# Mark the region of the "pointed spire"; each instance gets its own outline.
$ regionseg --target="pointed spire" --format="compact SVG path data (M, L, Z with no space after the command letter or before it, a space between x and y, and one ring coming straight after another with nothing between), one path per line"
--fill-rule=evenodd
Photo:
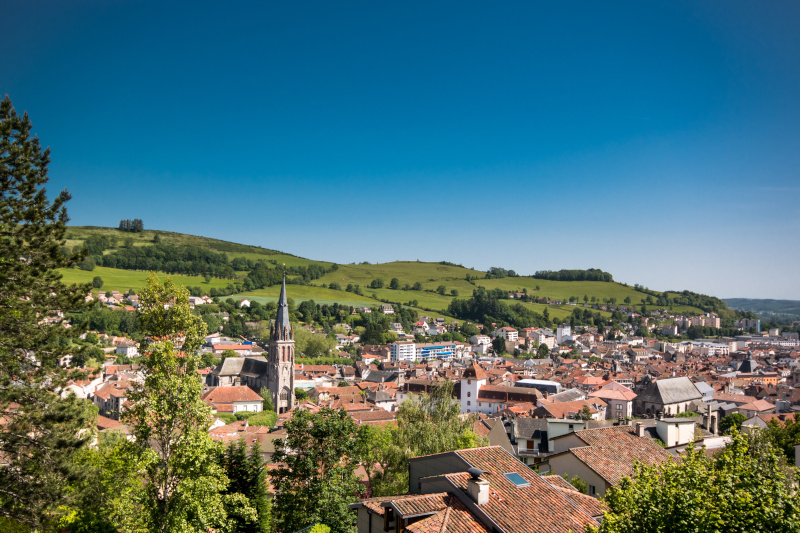
M273 340L291 340L291 328L289 318L288 303L286 293L286 274L284 270L282 285L278 304L274 330L272 336Z

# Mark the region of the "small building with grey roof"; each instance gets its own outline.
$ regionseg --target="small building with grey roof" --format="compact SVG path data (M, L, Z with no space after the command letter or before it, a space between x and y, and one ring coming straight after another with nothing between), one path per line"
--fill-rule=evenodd
M691 402L702 401L703 396L692 381L687 377L678 377L676 378L661 379L650 383L637 397L634 402L634 412L638 415L654 415L660 413L668 416L675 415L691 410Z

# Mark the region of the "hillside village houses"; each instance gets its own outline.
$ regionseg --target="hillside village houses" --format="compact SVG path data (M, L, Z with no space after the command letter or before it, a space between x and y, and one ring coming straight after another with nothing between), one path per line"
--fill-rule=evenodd
M600 520L604 505L598 498L632 472L633 461L654 465L680 453L692 441L711 449L724 446L727 439L719 434L719 420L732 413L743 413L747 425L762 427L773 419L785 419L800 411L800 340L794 335L760 331L760 324L743 322L741 334L728 338L670 341L638 336L632 322L621 324L619 329L572 326L514 328L498 325L458 342L435 337L454 328L444 320L421 316L407 336L383 345L364 345L349 323L337 323L346 333L334 335L338 349L361 350L351 364L307 364L295 352L294 330L302 325L291 323L283 285L276 320L271 322L267 339L228 338L215 331L206 336L203 350L219 358L228 349L237 354L200 371L205 387L203 397L217 417L262 411L264 395L269 394L280 415L274 429L248 425L246 420L229 423L219 417L210 431L213 438L227 442L245 436L270 460L273 439L284 435L283 424L295 409L342 408L359 425L395 424L397 409L404 402L451 381L463 416L473 418L475 430L489 441L489 447L411 459L408 494L368 499L352 504L359 531L440 529L444 520L464 525L459 531L495 531L498 523L507 531L530 531L533 526L554 531L577 531ZM113 359L85 379L69 383L64 391L92 401L100 411L99 430L120 430L129 390L143 380L137 363L138 347L133 340L99 335L107 350L131 359L131 364L114 364ZM645 327L681 331L693 325L717 324L714 314L695 317L670 316L660 311ZM581 477L587 484L589 495L580 494L564 481L564 475ZM498 356L491 341L502 338L510 355ZM126 296L111 294L106 297L121 306ZM296 389L306 389L309 398L297 401ZM398 335L404 329L398 321L390 326ZM539 358L538 347L547 346L549 354Z

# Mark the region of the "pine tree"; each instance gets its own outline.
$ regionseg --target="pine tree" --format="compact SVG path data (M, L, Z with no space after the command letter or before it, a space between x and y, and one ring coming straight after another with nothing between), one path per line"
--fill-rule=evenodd
M64 487L69 480L79 475L69 460L72 453L88 441L90 433L81 430L91 427L93 414L87 403L71 397L63 399L53 392L67 380L66 372L59 368L59 359L71 351L69 342L58 341L71 333L60 324L59 313L81 308L91 285L65 286L57 269L73 265L82 256L63 253L67 219L65 204L71 196L64 190L50 203L44 187L48 180L49 149L42 149L37 137L31 137L31 124L27 115L18 116L7 95L0 103L0 415L6 419L0 426L0 455L9 461L11 466L0 468L0 514L37 527L53 517L52 513L66 498Z

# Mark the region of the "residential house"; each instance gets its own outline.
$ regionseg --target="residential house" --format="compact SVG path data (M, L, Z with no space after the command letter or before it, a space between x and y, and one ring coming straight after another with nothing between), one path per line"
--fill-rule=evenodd
M624 477L633 477L635 463L653 465L669 460L670 454L648 437L638 436L630 426L614 426L610 427L580 430L552 439L554 455L549 456L547 460L551 473L558 475L577 476L587 483L589 495L603 497L609 488L618 484Z
M202 400L209 404L217 412L226 412L230 413L245 412L261 412L264 399L250 387L245 385L241 386L222 386L213 388L207 392L202 396Z
M600 502L563 486L561 482L550 482L513 457L509 452L498 446L455 451L409 459L409 494L369 499L350 505L358 514L357 523L358 533L389 531L412 533L445 532L452 533L488 533L493 532L520 533L534 531L546 531L552 533L565 533L583 531L590 525L596 528L606 507Z
M588 394L590 398L598 398L602 400L607 404L606 415L607 419L629 418L633 416L633 402L637 395L632 390L617 382L612 381L595 391Z

